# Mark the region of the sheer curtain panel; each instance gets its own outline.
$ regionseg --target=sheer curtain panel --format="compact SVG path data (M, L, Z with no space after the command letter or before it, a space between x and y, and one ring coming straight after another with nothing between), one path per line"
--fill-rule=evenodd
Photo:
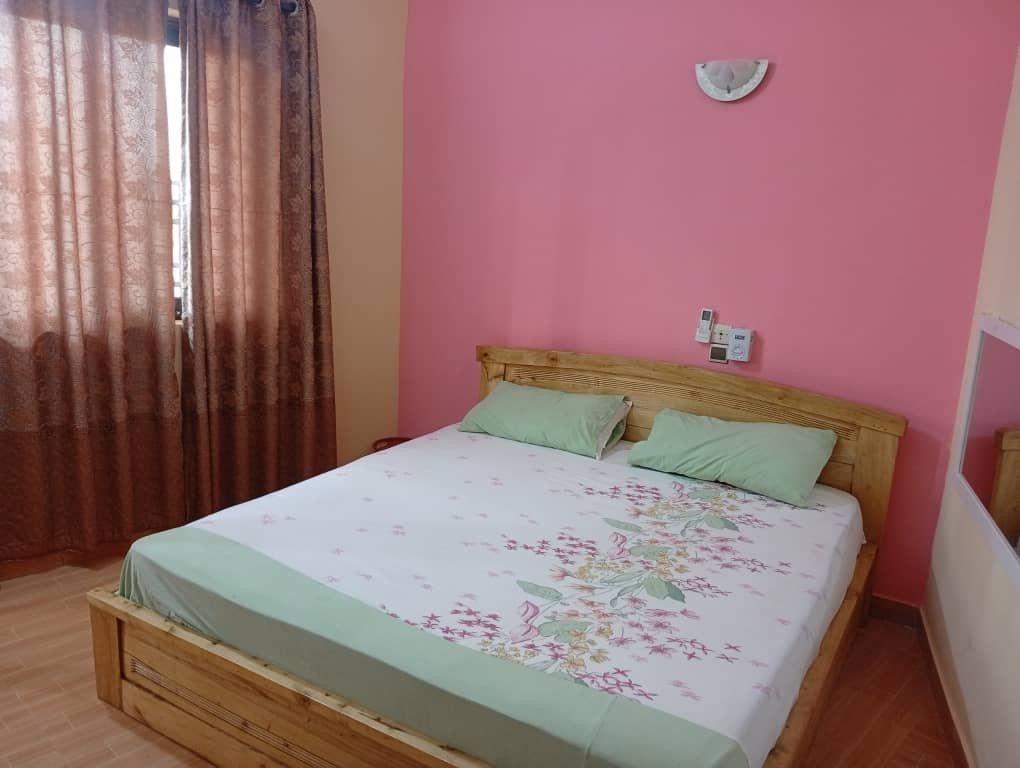
M171 213L163 59L167 6L162 0L0 0L0 575L11 561L89 555L119 546L146 531L177 525L184 517L180 403L174 368Z

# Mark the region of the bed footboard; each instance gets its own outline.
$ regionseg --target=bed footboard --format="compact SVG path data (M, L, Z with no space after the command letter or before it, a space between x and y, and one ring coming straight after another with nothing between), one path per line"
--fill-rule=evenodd
M483 763L407 730L296 679L256 659L195 634L102 588L89 593L97 692L99 698L215 764L225 766L368 767L423 768L483 768Z

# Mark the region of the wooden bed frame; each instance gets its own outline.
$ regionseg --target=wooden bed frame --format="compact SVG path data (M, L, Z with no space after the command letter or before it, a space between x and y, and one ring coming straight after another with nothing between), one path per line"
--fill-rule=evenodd
M89 592L98 697L216 764L226 766L377 767L480 768L484 763L389 721L243 653L196 634L114 594L108 588ZM803 766L822 708L867 604L872 568L886 514L898 444L907 424L902 417L860 405L746 377L661 362L556 351L478 347L482 397L503 380L567 391L627 394L634 403L625 438L635 440L646 437L656 412L664 406L736 420L786 422L833 429L839 438L822 481L852 493L860 501L868 542L860 552L851 586L827 632L766 768Z
M1011 547L1016 547L1020 532L1020 427L998 429L995 436L996 454L996 467L989 513L1007 539Z

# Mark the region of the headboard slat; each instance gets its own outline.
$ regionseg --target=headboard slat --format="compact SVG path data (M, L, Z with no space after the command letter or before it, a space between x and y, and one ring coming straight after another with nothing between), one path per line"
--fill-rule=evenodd
M854 464L856 454L858 425L814 415L803 416L781 405L673 384L626 376L608 377L594 372L565 369L544 369L531 366L506 365L504 379L515 383L573 392L604 394L625 391L634 404L628 421L629 425L650 428L656 414L665 407L736 421L767 421L830 429L837 433L838 440L832 455L832 461Z

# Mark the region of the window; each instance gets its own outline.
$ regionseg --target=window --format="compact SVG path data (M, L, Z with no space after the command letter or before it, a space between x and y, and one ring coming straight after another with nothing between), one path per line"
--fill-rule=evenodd
M181 247L182 235L181 178L183 165L182 150L183 119L182 108L181 73L181 60L176 20L171 20L167 33L167 44L164 49L169 145L173 232L173 270L175 313L177 319L181 319L182 309L182 276Z

